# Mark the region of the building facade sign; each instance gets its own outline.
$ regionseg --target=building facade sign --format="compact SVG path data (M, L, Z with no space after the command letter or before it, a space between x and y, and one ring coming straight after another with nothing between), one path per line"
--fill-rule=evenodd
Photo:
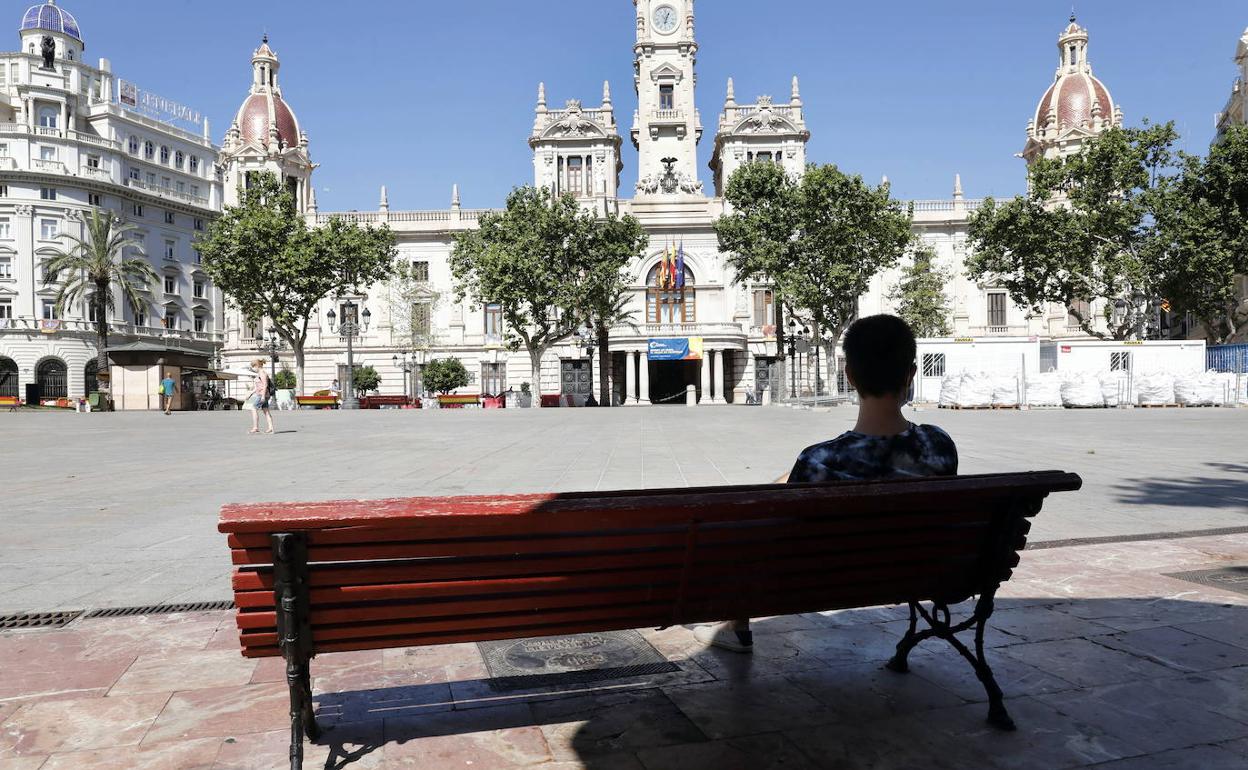
M703 338L667 338L665 339L650 339L648 346L648 360L653 361L678 361L701 360L703 356Z
M158 95L139 88L131 81L118 79L117 101L121 106L133 109L162 122L187 124L202 129L204 117L199 111Z

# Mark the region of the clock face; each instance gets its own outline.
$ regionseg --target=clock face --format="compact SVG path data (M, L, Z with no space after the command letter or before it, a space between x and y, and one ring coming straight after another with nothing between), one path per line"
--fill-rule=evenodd
M671 5L664 5L657 8L654 14L654 24L657 31L661 33L670 33L676 29L679 21L677 12Z

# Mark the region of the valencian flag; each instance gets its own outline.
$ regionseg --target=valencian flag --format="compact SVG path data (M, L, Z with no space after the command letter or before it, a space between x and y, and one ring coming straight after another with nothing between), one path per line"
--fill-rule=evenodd
M683 250L683 240L682 238L677 256L675 268L676 282L676 288L681 289L685 288L685 254Z
M657 284L660 289L664 290L668 289L668 281L669 273L667 265L670 248L666 243L662 253L661 261L658 266L657 277Z

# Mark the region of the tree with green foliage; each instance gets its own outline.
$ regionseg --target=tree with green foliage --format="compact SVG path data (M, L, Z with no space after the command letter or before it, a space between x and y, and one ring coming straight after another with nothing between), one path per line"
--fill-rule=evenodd
M771 283L773 290L778 358L783 362L787 356L784 318L787 299L777 278L791 262L794 235L797 229L796 214L798 184L778 163L755 162L742 165L730 177L725 188L725 199L731 207L729 212L716 220L714 226L720 249L734 271L736 283L755 282Z
M115 295L120 294L133 309L145 308L148 302L142 293L157 282L157 275L146 259L141 241L134 235L138 226L116 220L110 212L94 207L85 217L85 237L61 234L69 243L68 249L58 249L43 262L44 284L49 287L58 284L54 300L58 318L74 303L84 299L94 315L97 341L97 381L103 383L110 377L107 351L109 328L108 315L115 307ZM138 256L127 256L127 250Z
M1177 312L1189 313L1200 322L1210 343L1221 344L1241 340L1248 325L1248 299L1237 284L1248 271L1248 126L1235 126L1218 139L1205 157L1182 154L1182 172L1166 190L1166 206L1158 206L1157 219L1164 247L1156 250L1153 265L1160 293Z
M613 241L612 235L596 236L595 215L583 210L572 195L553 197L547 188L521 187L509 194L504 211L482 215L477 230L457 234L450 262L460 300L469 296L477 304L495 303L500 306L504 322L504 339L511 350L525 349L529 354L532 380L541 399L541 358L550 348L574 335L585 318L582 306L591 277L604 274L619 257L619 249L607 248L600 254L594 248ZM611 232L623 232L627 226L622 223L607 229Z
M899 262L912 240L910 209L891 198L887 184L872 188L860 176L846 174L833 165L810 165L798 181L776 166L764 162L743 165L730 179L725 193L732 210L715 223L720 244L737 272L737 280L771 279L778 295L790 311L813 325L813 337L827 351L835 350L846 328L856 317L858 298L867 292L872 277ZM832 379L835 384L835 357L828 355ZM778 318L778 344L783 351L782 324Z
M897 303L897 315L906 321L917 336L923 338L948 336L951 332L949 301L945 293L945 287L951 279L951 272L934 264L935 254L931 247L922 246L915 250L912 263L902 268L901 279L888 295L889 299Z
M389 277L397 254L394 235L387 226L366 227L335 217L322 227L310 228L296 208L295 201L287 187L271 173L252 176L238 206L228 207L196 244L206 271L232 304L248 318L266 318L294 353L299 384L304 385L305 348L311 319L323 299L358 290Z
M470 382L469 372L458 358L435 359L426 365L422 372L422 379L423 387L428 391L438 394L445 395L459 388L468 386Z
M1060 303L1088 336L1121 340L1143 337L1156 308L1157 288L1152 264L1156 264L1163 241L1156 224L1165 217L1167 179L1174 170L1173 146L1178 137L1172 123L1138 128L1112 128L1087 142L1080 153L1062 158L1047 158L1036 161L1029 170L1029 193L1000 204L989 198L969 222L969 240L975 252L966 264L971 278L999 283L1016 303L1042 314L1047 303ZM1109 333L1097 328L1095 317L1085 317L1077 303L1101 300Z
M612 407L610 383L610 333L615 326L631 323L634 312L630 309L633 278L627 267L643 254L649 240L640 223L630 215L619 217L612 213L589 223L588 252L590 256L579 282L579 297L575 304L597 344L599 359L599 406Z
M381 376L373 366L369 365L356 368L353 373L353 382L356 393L366 393L375 391L379 388L381 381Z
M294 390L297 386L297 378L295 372L284 366L276 374L274 378L274 384L276 389L283 390Z

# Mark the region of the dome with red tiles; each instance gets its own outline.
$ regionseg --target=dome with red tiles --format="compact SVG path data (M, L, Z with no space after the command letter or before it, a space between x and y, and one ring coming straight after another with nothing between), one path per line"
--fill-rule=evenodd
M238 112L237 122L243 142L265 144L269 142L270 128L276 125L278 138L283 146L288 147L299 145L300 133L297 121L291 109L277 93L267 92L250 94Z
M1059 64L1055 80L1039 101L1032 124L1038 129L1061 132L1074 128L1099 131L1103 126L1115 124L1116 107L1106 86L1093 75L1088 56L1088 31L1080 26L1072 15L1069 25L1058 38Z

